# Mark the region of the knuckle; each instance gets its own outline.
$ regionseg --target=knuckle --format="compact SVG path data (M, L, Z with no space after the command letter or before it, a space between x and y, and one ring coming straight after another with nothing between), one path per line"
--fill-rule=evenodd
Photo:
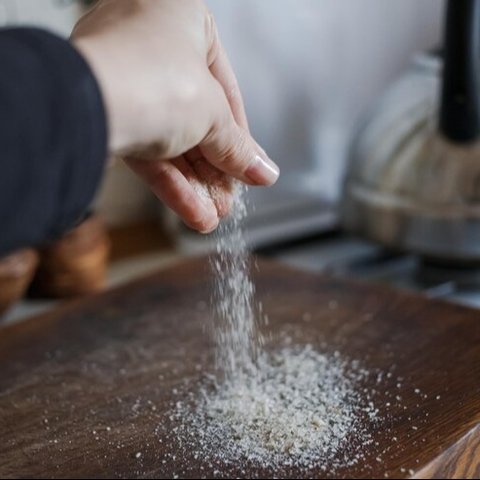
M220 150L219 155L219 161L225 166L229 168L237 170L243 168L243 158L245 157L248 150L248 144L246 138L242 136L236 139L229 142Z
M171 174L169 165L165 162L158 162L157 166L156 167L156 177L160 178L161 179L169 179L169 180L173 181L173 179L171 179Z
M172 174L170 167L166 162L158 162L152 175L148 175L147 179L147 183L151 186L157 186L155 185L164 186L169 186L173 189L177 187L178 182L176 178Z
M228 100L232 103L238 103L241 98L236 84L231 83L225 93Z

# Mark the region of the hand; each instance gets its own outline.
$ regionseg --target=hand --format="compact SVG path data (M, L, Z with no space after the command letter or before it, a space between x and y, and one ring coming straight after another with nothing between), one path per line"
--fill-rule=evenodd
M200 0L101 0L76 26L71 37L74 44L90 64L98 79L105 101L110 132L110 151L124 156L131 168L147 182L157 196L182 217L189 226L203 232L211 231L217 226L219 218L228 212L231 205L232 177L253 185L272 185L278 177L280 171L250 135L243 103L237 81L219 39L213 18Z

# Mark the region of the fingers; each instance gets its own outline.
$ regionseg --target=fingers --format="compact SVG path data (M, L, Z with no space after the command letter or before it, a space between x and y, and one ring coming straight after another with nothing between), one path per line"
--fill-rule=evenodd
M210 49L211 53L209 60L209 67L210 71L220 84L224 91L235 120L237 124L247 131L249 131L248 122L242 97L238 82L226 53L219 39L218 33L212 16L211 18L212 42Z
M216 97L214 101L217 107L216 115L211 130L204 140L199 145L201 153L210 163L223 172L249 184L256 185L272 185L277 181L279 174L279 168L252 138L248 131L238 125L235 120L222 88L218 82L212 78L212 82L216 83Z
M209 233L217 227L219 221L216 208L206 189L202 190L202 186L193 170L183 158L179 157L171 161L160 161L156 162L137 160L127 160L128 165L145 180L157 197L180 216L189 227L203 233Z
M242 98L237 80L224 49L220 42L213 16L209 15L207 25L210 41L207 60L212 77L212 89L215 93L214 103L218 106L213 125L208 135L200 144L200 151L209 162L223 172L249 184L258 185L272 185L279 177L279 168L273 161L269 159L264 150L254 141L249 132L248 123Z
M194 148L184 155L185 158L191 166L200 182L207 188L210 196L216 207L218 217L222 218L230 212L233 202L233 179L222 172L206 161L198 148Z

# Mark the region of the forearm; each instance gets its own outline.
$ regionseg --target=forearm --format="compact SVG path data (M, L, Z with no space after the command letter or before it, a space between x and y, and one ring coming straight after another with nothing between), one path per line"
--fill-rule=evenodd
M24 246L36 246L53 239L75 224L82 216L89 205L100 180L106 155L107 136L105 114L99 89L90 69L81 56L68 42L46 32L35 29L0 29L0 160L0 254Z

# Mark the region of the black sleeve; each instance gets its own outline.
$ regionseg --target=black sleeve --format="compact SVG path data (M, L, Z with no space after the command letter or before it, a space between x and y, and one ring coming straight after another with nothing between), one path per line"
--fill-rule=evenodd
M69 42L42 30L31 28L0 29L0 255L20 247L42 245L57 237L80 220L89 206L100 180L105 162L107 138L105 113L98 84L86 62Z

